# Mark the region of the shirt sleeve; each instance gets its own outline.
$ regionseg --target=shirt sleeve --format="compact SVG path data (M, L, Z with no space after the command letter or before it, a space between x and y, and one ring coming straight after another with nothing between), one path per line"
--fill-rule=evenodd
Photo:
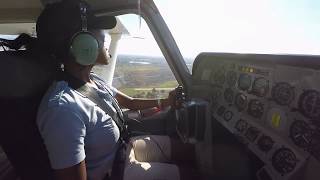
M43 139L47 149L51 165L53 169L61 169L73 166L79 163L85 159L84 138L85 140L86 130L85 123L81 119L79 115L72 110L68 108L59 106L47 109L38 120L38 127Z

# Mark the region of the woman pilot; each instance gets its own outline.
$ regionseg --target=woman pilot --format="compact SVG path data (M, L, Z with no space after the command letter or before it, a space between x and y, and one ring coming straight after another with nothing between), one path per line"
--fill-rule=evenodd
M98 17L94 16L85 2L74 0L69 0L58 3L47 5L37 20L37 37L43 51L53 57L64 65L64 74L74 80L82 82L94 90L110 110L106 112L82 93L71 87L70 82L61 78L54 82L47 91L38 110L37 123L39 130L47 149L51 165L57 180L101 180L110 176L116 153L119 147L120 131L116 121L117 117L117 108L114 103L116 99L120 106L130 109L143 109L159 106L158 100L152 100L134 99L125 95L114 88L109 86L100 78L91 72L94 65L107 65L110 57L104 47L104 29L114 28L116 21L114 17ZM152 136L135 137L131 139L128 148L127 162L123 177L125 179L164 179L171 180L184 179L182 169L175 165L167 163L173 159L175 152L172 147L177 143L166 136ZM170 106L174 101L176 92L172 91L167 99L161 99L161 106Z

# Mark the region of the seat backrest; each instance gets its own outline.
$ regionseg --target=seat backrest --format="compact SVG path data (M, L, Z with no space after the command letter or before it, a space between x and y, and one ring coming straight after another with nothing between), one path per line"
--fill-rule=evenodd
M10 162L7 158L0 145L0 179L3 180L14 180L18 179L18 177L13 168Z
M35 54L27 51L2 51L0 54L0 80L1 84L0 93L0 142L3 149L15 170L22 180L40 179L44 180L52 178L52 171L49 162L47 152L36 125L36 120L37 110L42 97L48 87L52 82L54 75L54 69L49 60L50 59L37 57Z

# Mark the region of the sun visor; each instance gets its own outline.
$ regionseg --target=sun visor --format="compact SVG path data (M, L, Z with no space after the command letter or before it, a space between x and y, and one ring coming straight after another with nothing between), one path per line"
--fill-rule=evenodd
M113 16L98 16L100 17L95 16L94 18L88 20L88 25L90 28L97 29L111 29L115 27L117 23L116 18Z

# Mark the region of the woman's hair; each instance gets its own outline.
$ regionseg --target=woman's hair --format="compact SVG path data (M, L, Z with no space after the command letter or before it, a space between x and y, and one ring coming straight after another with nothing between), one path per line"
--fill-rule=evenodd
M71 43L74 36L78 33L82 31L83 21L82 16L80 9L80 2L84 3L87 9L86 14L86 25L89 32L96 30L111 29L115 27L117 22L115 17L111 16L105 16L99 17L95 16L93 10L91 9L89 4L84 1L78 0L67 0L69 1L64 1L50 4L46 5L37 20L36 28L38 41L41 46L46 53L52 54L59 60L62 62L71 58L70 49Z

